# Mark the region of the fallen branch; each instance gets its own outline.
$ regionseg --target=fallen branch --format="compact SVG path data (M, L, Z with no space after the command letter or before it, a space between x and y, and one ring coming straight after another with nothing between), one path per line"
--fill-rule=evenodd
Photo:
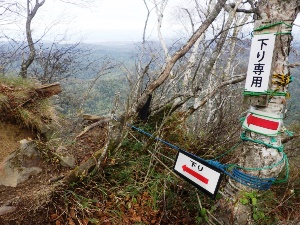
M99 170L101 162L104 160L108 147L108 142L104 147L94 153L93 156L88 159L88 160L81 164L65 176L61 181L64 184L69 184L76 181L84 179L87 175L89 175L92 170L95 169L96 165L100 165L98 167Z
M102 120L94 123L84 128L84 129L80 134L75 137L75 139L79 138L80 137L87 132L97 126L101 125L110 121L112 119L110 118L106 118Z
M43 85L35 89L35 91L41 99L42 98L47 98L51 96L56 95L62 92L62 91L61 87L59 83L55 83L51 84Z
M106 119L106 117L94 115L86 114L82 115L82 116L84 120L92 121L96 122L100 120Z
M109 146L111 144L110 139L111 131L112 127L111 122L110 124L111 118L106 118L105 120L99 121L93 124L88 128L89 130L96 126L101 124L104 123L108 123L108 128L107 132L108 140L104 147L94 153L88 160L81 164L69 173L68 174L68 175L63 178L62 183L68 184L69 183L76 182L76 181L84 179L87 175L91 174L96 171L99 171L103 166L101 165L105 158L106 157ZM86 131L84 133L88 131L86 129Z

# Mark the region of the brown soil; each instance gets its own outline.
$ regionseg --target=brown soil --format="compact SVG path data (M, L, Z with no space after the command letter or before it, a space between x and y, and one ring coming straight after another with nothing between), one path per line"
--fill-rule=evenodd
M7 156L18 148L20 144L19 141L23 139L33 139L35 138L35 134L31 131L29 129L21 128L13 124L5 122L0 122L0 162L2 162Z
M38 151L38 156L32 162L32 166L41 168L42 172L37 175L29 177L27 181L20 183L15 187L8 187L0 184L0 225L21 224L43 224L50 219L47 212L44 210L48 203L52 202L53 193L66 188L60 181L74 169L63 166L58 156L60 154L72 155L75 159L76 167L94 155L93 154L104 146L107 140L107 125L98 126L76 139L75 138L84 128L85 124L78 124L74 130L74 125L66 121L57 118L53 108L44 100L49 97L60 92L61 90L59 85L38 87L25 85L21 87L14 83L7 84L0 81L0 141L0 164L4 161L6 157L19 148L21 139L33 139ZM20 128L18 125L23 125L32 129ZM8 213L7 208L14 209L12 213ZM60 129L55 129L56 126L61 126ZM51 206L46 209L50 211ZM47 142L43 139L50 139ZM40 213L35 213L40 210Z
M37 166L42 168L43 172L37 176L33 176L28 180L20 184L15 188L2 186L0 184L0 205L16 206L17 210L12 213L0 216L0 224L3 225L17 224L22 221L22 225L29 224L42 224L50 219L45 212L44 209L48 202L51 202L51 196L53 189L54 191L53 184L73 169L67 168L60 165L59 161L52 157L53 155L49 151L47 155L42 153L42 159ZM74 137L69 137L64 139L65 146L63 145L68 153L72 153L76 159L76 164L78 165L93 155L94 152L104 146L106 139L107 131L105 126L103 127L99 126L94 128L94 129L75 140ZM2 123L0 129L1 139L1 157L4 158L11 152L18 148L19 144L19 140L26 138L34 138L34 134L29 131L31 130L21 129L11 124ZM42 210L39 214L34 213L34 219L29 214L41 210ZM56 148L54 148L50 151L55 151Z
M121 207L123 224L130 224L146 222L146 224L167 224L159 222L163 219L161 211L152 209L153 200L147 191L145 191L136 197L135 204L130 197L126 196L122 199L116 197L110 183L103 179L101 174L99 174L99 180L91 180L84 185L85 188L68 186L62 186L54 191L53 184L57 183L56 179L71 171L71 169L63 167L56 161L50 161L45 160L42 160L38 166L42 168L43 172L37 176L32 177L24 183L19 184L16 188L0 186L0 206L5 205L18 207L16 211L0 216L0 225L11 225L15 224L30 225L38 225L43 224L47 225L80 224L105 224L110 225L119 224L119 217L111 214L116 208ZM73 137L69 137L69 142L66 138L64 141L70 144L64 146L68 152L73 153L76 158L77 166L93 155L93 153L101 148L105 145L107 138L107 126L98 126L86 133L75 141ZM78 211L78 199L74 198L77 194L98 200L95 202L91 202L91 209ZM98 182L105 191L104 195L102 191L95 188ZM90 223L88 217L97 219L98 223ZM69 189L74 190L75 195L70 194L72 192L65 192ZM107 166L111 162L106 162ZM127 205L132 205L129 209ZM87 216L86 211L90 211Z

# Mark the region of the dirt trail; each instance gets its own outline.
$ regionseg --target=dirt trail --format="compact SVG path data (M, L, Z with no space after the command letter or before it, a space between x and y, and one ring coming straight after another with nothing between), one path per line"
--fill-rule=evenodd
M0 122L0 163L11 153L17 149L20 145L19 141L23 139L27 139L29 138L34 139L34 135L30 130L18 127L18 126L8 123L4 122Z

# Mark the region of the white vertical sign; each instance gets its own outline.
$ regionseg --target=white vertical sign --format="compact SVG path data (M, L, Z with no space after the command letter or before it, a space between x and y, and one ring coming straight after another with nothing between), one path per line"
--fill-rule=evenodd
M268 90L268 86L271 67L274 47L276 35L274 34L264 34L260 35L255 35L252 39L250 54L248 69L247 74L245 87L245 91L258 92L265 92Z

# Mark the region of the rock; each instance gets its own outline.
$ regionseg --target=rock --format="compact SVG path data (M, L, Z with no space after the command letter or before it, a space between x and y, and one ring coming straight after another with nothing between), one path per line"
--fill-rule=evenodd
M65 167L75 168L76 164L76 161L74 156L68 152L68 151L65 147L61 146L59 146L56 151L56 154L60 161L60 164Z
M10 213L14 212L15 210L16 212L17 207L13 206L9 206L3 205L5 206L1 206L0 209L0 216Z
M25 181L31 176L39 174L41 171L42 173L42 169L38 167L24 168L19 168L22 170L20 170L16 168L11 168L9 162L2 165L0 167L0 185L15 187L20 183Z
M75 168L76 165L75 158L73 155L68 155L66 156L60 156L60 158L61 162L60 162L62 166L73 168Z
M35 154L37 153L35 147L32 143L33 142L25 139L24 139L20 141L20 153L21 151L24 155L25 156L30 157Z
M68 149L67 148L63 146L59 146L56 150L57 153L60 154L68 154Z
M19 149L7 157L0 165L0 185L15 187L20 183L25 181L31 176L39 174L43 170L37 166L40 160L40 154L36 149L33 141L26 140L20 141L21 145Z

